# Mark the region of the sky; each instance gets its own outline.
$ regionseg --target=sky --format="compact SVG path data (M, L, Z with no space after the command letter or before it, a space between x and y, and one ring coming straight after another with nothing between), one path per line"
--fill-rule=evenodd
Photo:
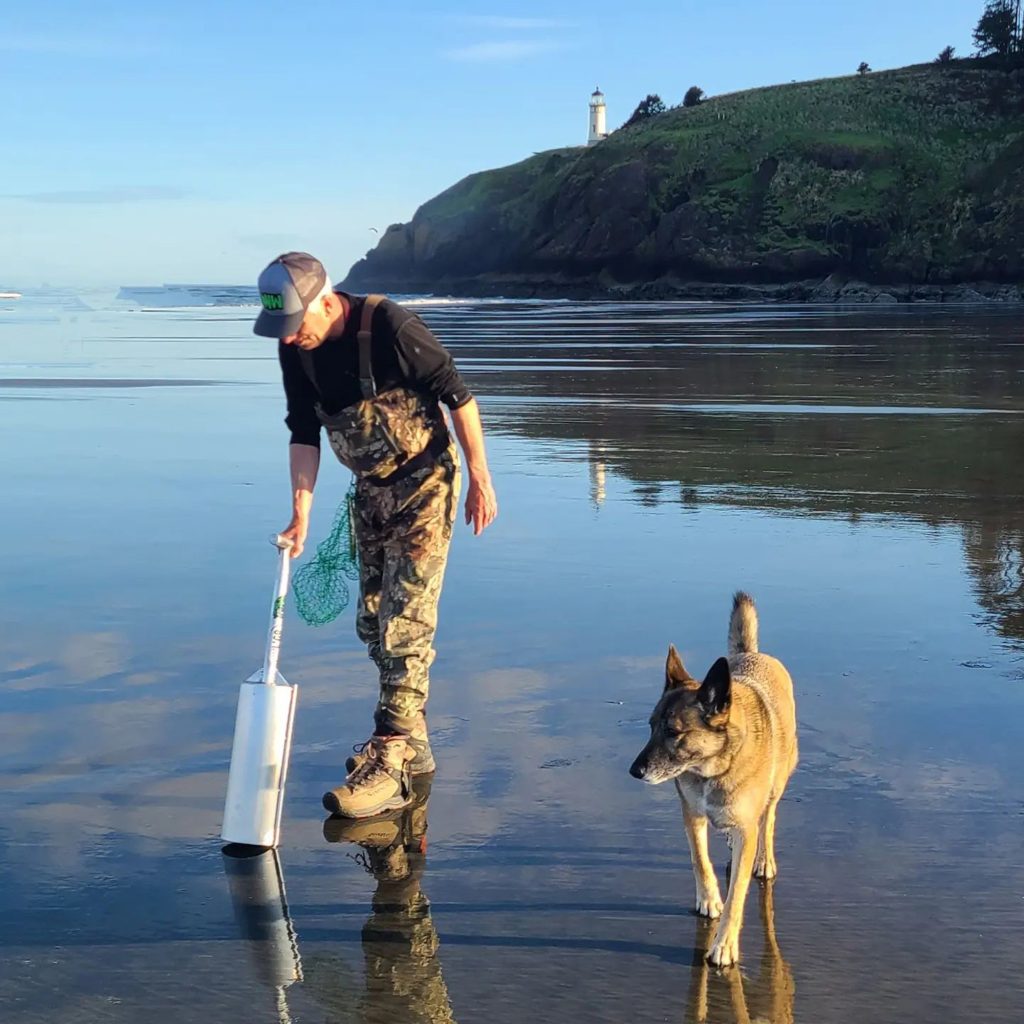
M620 125L649 92L674 105L693 84L711 95L766 85L853 73L861 60L878 70L931 60L947 44L966 57L984 0L862 0L849 4L802 0L739 0L719 5L700 0L567 0L491 6L456 0L357 3L321 0L292 4L262 0L181 0L143 4L137 0L5 0L0 24L0 289L63 286L111 287L168 283L250 284L267 262L284 249L305 249L320 257L336 281L372 246L388 224L408 221L421 204L472 172L517 162L538 151L586 142L589 94L598 85L606 96L609 130Z

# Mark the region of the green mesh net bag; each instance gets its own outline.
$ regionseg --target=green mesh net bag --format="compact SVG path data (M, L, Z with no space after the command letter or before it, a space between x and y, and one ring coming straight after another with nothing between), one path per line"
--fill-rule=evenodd
M354 480L336 513L329 536L317 546L315 557L295 572L293 579L293 591L299 616L309 625L318 626L331 622L347 607L350 599L350 590L347 580L358 580L359 571L352 510L355 488Z

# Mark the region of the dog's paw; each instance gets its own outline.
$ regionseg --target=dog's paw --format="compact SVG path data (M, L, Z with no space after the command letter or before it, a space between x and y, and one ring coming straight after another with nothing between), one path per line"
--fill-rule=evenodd
M715 938L707 954L707 958L714 966L725 967L737 963L739 959L738 934L723 934L719 933Z
M774 857L767 857L759 856L755 861L753 871L753 875L758 878L763 879L771 879L776 877L777 873L777 865Z
M720 895L716 892L710 893L698 893L695 903L696 913L700 916L712 919L716 919L720 917L723 909L723 903Z

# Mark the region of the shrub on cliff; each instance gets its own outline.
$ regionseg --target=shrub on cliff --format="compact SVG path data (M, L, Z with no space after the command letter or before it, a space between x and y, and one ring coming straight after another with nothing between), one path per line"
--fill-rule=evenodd
M667 108L658 94L648 94L638 105L628 120L624 123L623 128L627 128L631 126L642 122L652 117L665 112Z

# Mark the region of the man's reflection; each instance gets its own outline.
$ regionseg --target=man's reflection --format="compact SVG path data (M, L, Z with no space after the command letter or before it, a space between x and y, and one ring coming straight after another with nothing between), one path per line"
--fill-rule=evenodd
M331 843L353 843L353 857L377 882L370 915L361 932L365 969L365 990L359 998L338 989L332 978L338 959L329 955L310 959L306 966L306 986L321 1005L339 1014L329 1021L356 1020L371 1024L453 1024L454 1020L438 954L439 940L431 919L429 900L421 888L427 853L427 813L431 776L413 778L416 800L402 812L369 820L329 819L324 823L324 838Z
M752 1021L765 1021L771 1024L793 1024L795 987L791 969L781 954L776 937L774 924L773 881L761 881L760 886L760 910L764 936L764 943L758 976L744 979L739 967L730 967L722 971L710 966L706 957L715 929L715 923L704 918L698 919L694 958L687 1004L686 1024L702 1024L706 1021L733 1021L737 1024L748 1024Z

